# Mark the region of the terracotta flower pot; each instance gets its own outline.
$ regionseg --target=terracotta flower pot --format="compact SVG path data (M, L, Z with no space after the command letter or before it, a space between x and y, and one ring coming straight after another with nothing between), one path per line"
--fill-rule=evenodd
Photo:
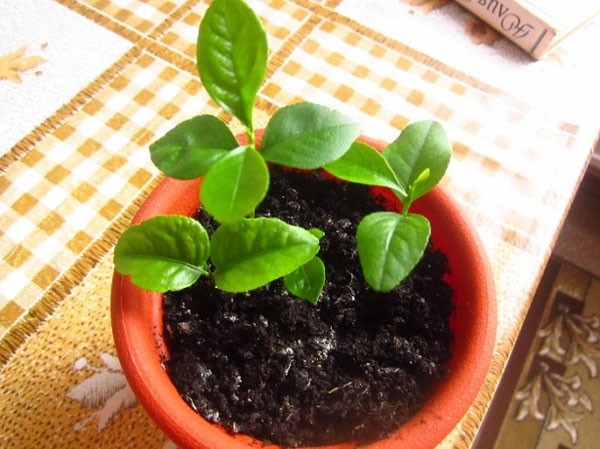
M438 187L414 203L410 211L428 216L432 226L433 243L447 255L451 273L448 280L455 292L454 299L455 311L451 320L451 328L455 336L451 348L451 359L448 365L449 375L437 383L435 390L420 411L388 438L363 447L374 449L431 449L454 428L466 412L480 389L488 371L493 350L497 322L495 293L489 263L474 229L466 220L457 205L442 187ZM193 411L181 398L160 363L168 356L162 336L162 295L143 291L132 284L128 278L115 272L112 287L112 327L118 355L124 372L140 403L163 431L182 449L226 449L277 448L243 435L232 435L219 426L208 422ZM134 224L158 214L177 214L194 215L199 205L198 196L199 180L182 181L166 178L151 194L134 219ZM355 448L356 444L350 442L326 447L330 449ZM378 148L383 148L380 143L362 137L362 140Z

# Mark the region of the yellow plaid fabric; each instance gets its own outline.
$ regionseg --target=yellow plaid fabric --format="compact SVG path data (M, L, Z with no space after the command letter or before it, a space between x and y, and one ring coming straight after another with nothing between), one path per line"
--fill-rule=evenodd
M60 447L173 447L129 398L112 347L108 317L112 246L143 199L158 181L158 172L149 161L148 144L180 121L197 114L219 112L203 90L194 70L196 29L209 1L61 0L66 16L89 21L89 32L125 41L127 49L110 65L98 68L98 74L79 92L62 100L64 105L24 135L0 157L0 405L0 447ZM488 381L475 406L442 446L468 448L501 373L589 154L599 127L594 119L575 123L551 114L469 75L466 68L446 65L397 41L339 13L337 0L250 0L266 26L270 47L269 77L260 92L258 118L263 122L276 107L302 99L330 105L362 121L365 134L389 141L408 123L425 117L443 121L454 143L454 158L444 182L477 225L493 265L499 298L499 324L497 353ZM48 58L38 77L24 75L22 86L45 82L44 75L61 61ZM93 384L101 393L90 394ZM0 78L0 88L10 82ZM81 45L75 36L72 46Z

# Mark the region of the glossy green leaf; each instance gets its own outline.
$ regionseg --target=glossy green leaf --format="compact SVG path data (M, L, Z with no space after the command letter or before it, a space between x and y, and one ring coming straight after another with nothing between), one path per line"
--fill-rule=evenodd
M347 181L369 185L385 187L398 191L401 195L407 194L399 184L394 173L381 153L374 148L364 143L358 142L354 142L348 151L338 159L324 166L324 169L339 178Z
M193 179L204 175L215 162L239 145L228 127L219 119L210 115L201 115L182 122L159 139L150 145L151 161L166 175L179 179Z
M323 289L325 284L325 267L323 261L318 257L313 257L310 261L284 277L284 284L287 290L294 295L306 300L312 304L316 305Z
M383 154L406 192L410 194L411 201L425 194L433 188L443 177L449 164L452 152L451 144L444 129L440 123L433 121L420 121L407 126L396 140L383 150ZM428 168L429 176L425 179L415 184L416 179ZM400 196L403 200L407 198Z
M150 291L161 292L179 290L192 284L202 275L207 273L207 261L210 251L208 234L199 222L186 216L170 215L154 217L127 229L120 238L114 250L114 262L117 271L123 274L130 275L133 283L142 288Z
M261 146L261 152L267 161L302 169L316 169L341 157L349 148L360 132L360 125L353 119L338 112L324 106L304 102L285 107L277 111L272 117L265 130Z
M252 129L252 114L255 98L265 75L268 50L266 34L260 21L250 7L243 0L214 0L206 12L200 25L197 43L197 67L202 83L213 100L226 110L235 116L248 128Z
M318 228L310 228L308 231L312 234L319 239L320 239L325 236L325 232Z
M246 146L237 148L215 163L206 175L201 186L200 195L201 202L206 211L219 222L231 222L250 215L265 197L269 184L269 174L267 164L259 153L250 146Z
M365 278L369 285L377 291L389 291L398 285L412 270L422 257L430 236L430 223L424 216L413 214L404 215L392 212L377 212L364 217L359 224L357 231L357 249Z
M286 223L278 219L261 217L252 219L245 219L221 225L212 236L211 245L211 260L215 268L214 277L217 287L230 292L243 292L259 287L288 274L306 263L316 255L319 249L319 239L307 230Z

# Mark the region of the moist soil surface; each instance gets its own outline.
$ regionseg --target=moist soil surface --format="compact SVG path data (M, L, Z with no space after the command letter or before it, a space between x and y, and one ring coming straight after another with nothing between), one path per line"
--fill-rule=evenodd
M381 198L374 199L368 187L328 180L316 172L291 172L272 167L270 194L257 211L257 215L278 217L290 223L325 231L319 255L325 262L327 279L324 291L317 306L290 296L280 280L247 294L228 294L213 289L205 277L186 290L165 295L165 333L171 357L165 364L170 377L188 404L204 417L230 430L284 446L323 445L349 440L368 442L383 437L396 429L420 408L436 380L444 375L452 336L449 330L449 319L452 312L452 291L443 279L447 269L445 256L430 245L420 263L402 284L389 293L376 293L364 283L355 247L356 225L365 214L386 209ZM200 211L199 218L210 232L214 224Z

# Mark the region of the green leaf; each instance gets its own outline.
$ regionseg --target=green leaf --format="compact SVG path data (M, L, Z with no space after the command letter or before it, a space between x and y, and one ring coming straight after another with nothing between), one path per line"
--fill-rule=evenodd
M243 292L262 286L295 270L306 263L316 255L319 249L319 240L306 229L290 225L278 219L261 217L252 219L245 219L221 225L212 236L211 245L211 260L215 268L214 277L217 287L230 292Z
M219 119L210 115L201 115L180 123L162 137L150 145L151 160L160 170L168 176L179 179L193 179L204 175L215 162L239 145L228 127Z
M265 130L261 146L261 152L266 160L287 166L304 169L316 169L341 157L349 148L360 132L360 126L355 120L329 108L319 105L304 102L281 108L273 115Z
M221 223L234 221L251 214L264 198L267 192L269 183L269 173L266 163L260 154L253 148L249 146L243 146L232 151L212 166L204 178L200 191L201 202L208 213Z
M202 275L207 273L207 261L210 251L208 234L199 222L189 217L176 215L170 215L151 218L139 224L128 228L121 236L114 250L114 261L116 270L122 274L131 275L131 279L134 284L149 291L160 292L179 290L191 285Z
M265 75L268 49L266 34L259 19L248 5L241 0L214 0L206 12L200 25L197 43L197 67L202 83L213 100L240 120L248 129L252 129L252 111L256 96Z
M312 234L319 239L320 239L325 236L325 232L318 228L310 228L308 231Z
M430 174L430 170L431 169L427 168L420 173L412 184L414 186L416 186L423 183L424 182L429 178Z
M396 190L402 195L406 195L406 193L399 183L394 173L381 153L374 148L364 143L358 142L354 142L348 151L340 158L324 166L324 169L339 178L347 181L369 185L385 187Z
M412 270L422 257L430 236L430 223L425 217L415 214L402 215L394 212L377 212L364 217L359 224L357 231L357 249L365 278L369 285L377 291L389 291L398 285Z
M284 277L284 285L289 292L301 298L306 300L312 304L316 305L323 289L325 284L325 267L323 261L318 257L313 257L310 261Z
M406 192L410 192L411 201L427 193L441 180L449 164L452 151L451 144L442 125L434 121L420 121L407 126L396 140L383 150L383 154ZM415 182L427 168L430 175L416 183ZM406 196L400 198L406 200Z

